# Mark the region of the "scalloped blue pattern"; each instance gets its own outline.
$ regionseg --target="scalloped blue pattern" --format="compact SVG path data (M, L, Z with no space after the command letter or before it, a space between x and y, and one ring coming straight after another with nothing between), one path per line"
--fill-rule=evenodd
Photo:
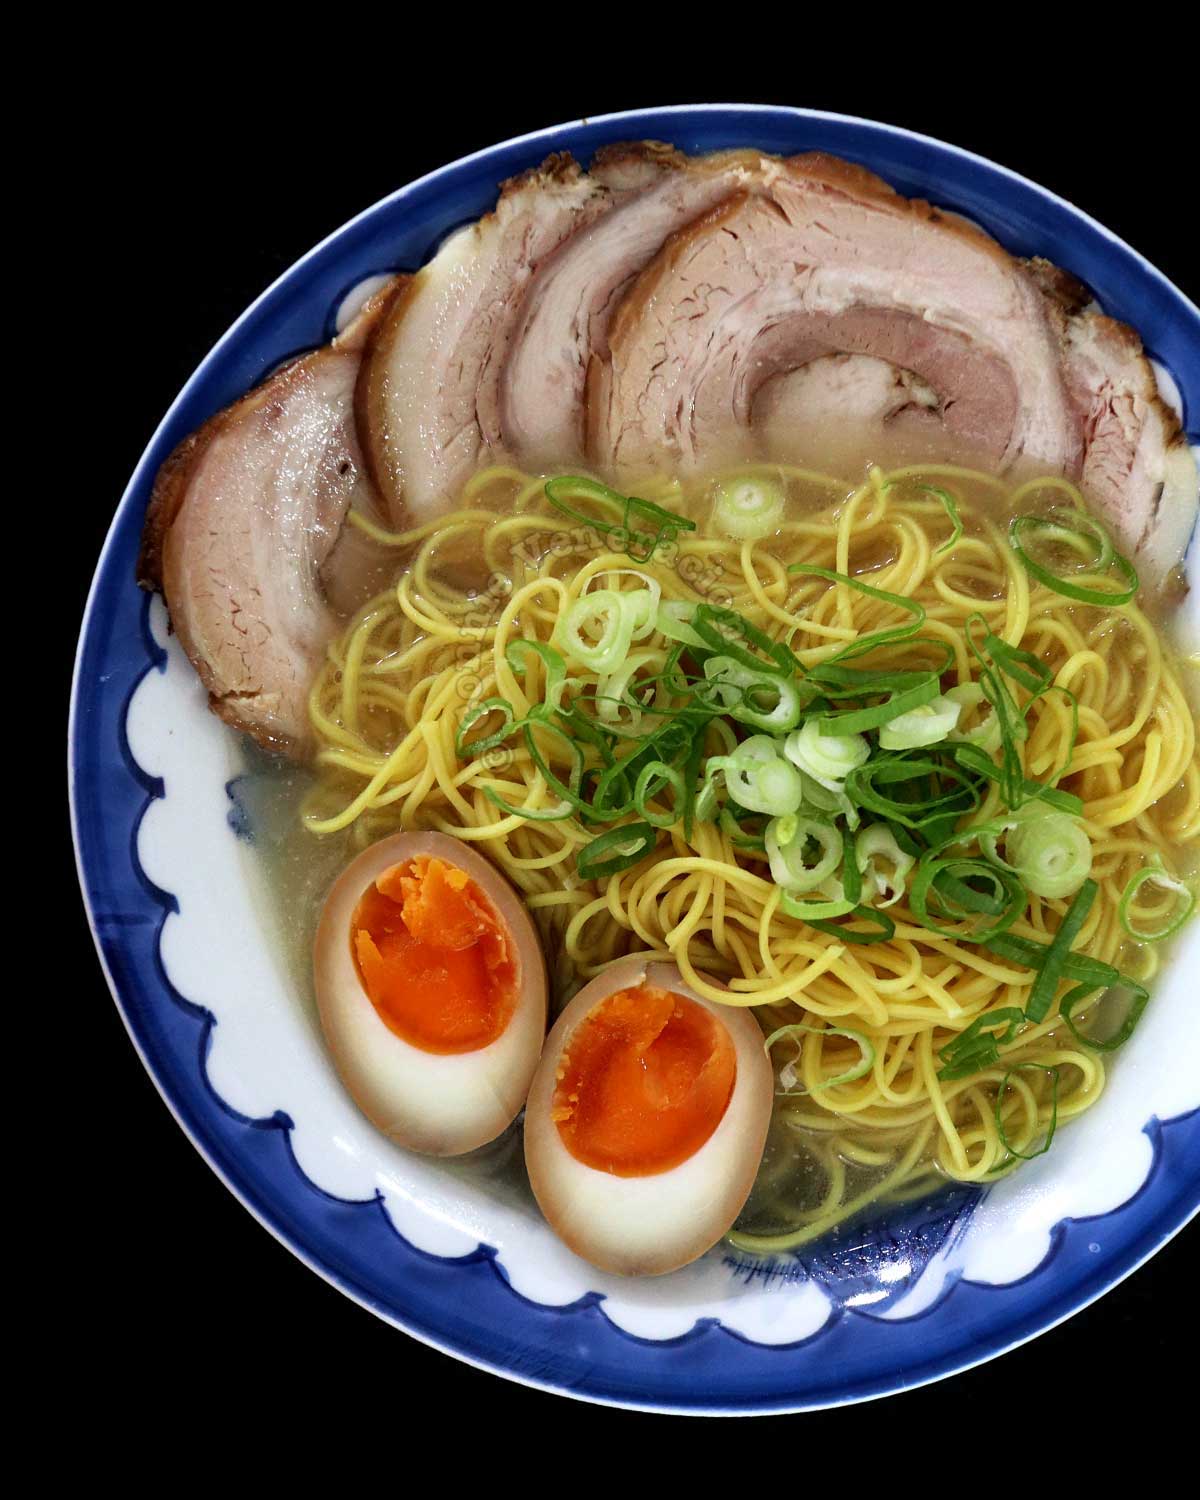
M298 263L247 312L201 365L159 428L121 503L96 575L78 658L71 727L73 811L83 890L114 994L143 1060L186 1131L233 1191L295 1253L362 1304L436 1346L508 1376L589 1399L657 1409L717 1413L797 1410L903 1390L977 1363L1059 1322L1129 1273L1190 1218L1200 1203L1200 1112L1145 1128L1154 1148L1153 1168L1136 1196L1101 1220L1064 1221L1056 1228L1050 1255L1022 1282L995 1288L951 1279L933 1305L914 1318L889 1320L885 1314L933 1255L961 1233L977 1194L965 1190L854 1235L855 1243L813 1251L788 1274L816 1280L835 1300L827 1323L801 1344L763 1347L707 1318L679 1339L652 1342L618 1330L605 1316L597 1293L566 1307L544 1307L514 1292L490 1248L448 1260L416 1250L394 1229L379 1198L350 1202L327 1195L305 1176L292 1155L287 1115L250 1119L229 1108L209 1085L205 1065L215 1017L174 990L160 962L158 934L176 900L147 879L136 857L137 828L147 806L165 789L135 763L124 736L126 709L141 676L164 665L133 578L141 522L155 471L177 441L293 352L329 338L333 310L350 287L379 270L419 266L448 231L491 206L499 180L533 165L551 150L571 150L584 159L605 142L653 135L695 152L742 144L784 152L822 148L869 165L903 192L925 194L978 220L1017 254L1044 254L1088 281L1106 309L1134 324L1180 385L1193 442L1200 403L1200 312L1134 252L1068 205L998 167L936 142L868 122L775 108L691 107L602 118L510 142L436 172L364 213ZM882 1297L871 1267L885 1249L904 1249L914 1273ZM734 1274L765 1274L729 1258ZM233 798L230 827L246 836Z

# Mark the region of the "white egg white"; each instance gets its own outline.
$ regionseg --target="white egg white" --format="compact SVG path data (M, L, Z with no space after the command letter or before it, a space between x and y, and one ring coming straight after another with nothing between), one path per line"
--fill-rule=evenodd
M522 1109L546 1032L547 988L544 960L532 919L512 888L484 857L459 840L437 833L397 834L372 846L350 864L336 882L325 903L314 944L314 983L324 1034L342 1080L364 1114L392 1140L415 1151L438 1156L460 1155L498 1137ZM387 870L419 855L433 856L465 872L488 899L508 934L516 968L517 999L513 1014L503 1033L490 1045L468 1052L440 1056L409 1044L383 1021L362 985L351 948L351 921L366 889Z
M774 1099L774 1080L760 1028L747 1010L712 1002L689 988L675 966L633 957L612 966L585 987L565 1009L550 1033L529 1093L524 1124L526 1161L533 1192L551 1227L574 1252L601 1269L625 1275L653 1275L672 1271L699 1257L728 1231L747 1199L761 1160ZM587 1165L571 1154L550 1114L562 1057L575 1031L601 1000L616 992L645 983L677 993L708 1009L725 1028L736 1050L736 1075L730 1103L712 1135L692 1156L672 1169L642 1177L622 1177Z

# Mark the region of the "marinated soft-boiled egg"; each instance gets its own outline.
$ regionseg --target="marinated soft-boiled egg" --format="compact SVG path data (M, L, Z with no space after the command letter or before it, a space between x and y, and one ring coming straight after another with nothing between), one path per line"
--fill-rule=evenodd
M689 988L676 967L636 957L618 962L587 985L566 1008L551 1031L528 1097L524 1126L526 1160L532 1189L548 1222L571 1249L599 1268L627 1275L665 1273L695 1260L730 1228L747 1198L760 1163L773 1105L774 1082L759 1026L746 1010L714 1003Z
M397 1143L424 1153L449 1156L467 1152L497 1137L516 1116L524 1103L546 1033L547 988L544 961L533 922L512 888L487 860L460 841L439 833L397 834L370 847L344 870L326 899L314 946L315 987L324 1033L346 1088L369 1119Z

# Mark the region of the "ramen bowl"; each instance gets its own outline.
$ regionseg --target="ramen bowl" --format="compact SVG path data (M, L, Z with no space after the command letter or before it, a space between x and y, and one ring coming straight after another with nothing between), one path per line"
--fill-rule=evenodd
M81 634L70 725L70 780L80 880L103 967L134 1045L182 1128L244 1206L310 1267L372 1312L438 1349L513 1380L582 1399L665 1412L744 1414L794 1411L869 1399L947 1376L1009 1349L1072 1315L1134 1270L1194 1214L1200 1204L1200 1016L1188 970L1200 962L1200 927L1185 932L1099 1104L1058 1136L1054 1150L989 1188L953 1187L926 1202L878 1209L843 1233L765 1267L721 1247L672 1276L633 1282L596 1272L555 1240L510 1164L514 1135L466 1170L406 1154L371 1127L340 1088L296 963L280 947L263 893L254 800L243 795L246 763L237 737L207 712L204 692L167 627L164 607L134 584L140 529L156 470L179 440L288 357L326 341L374 277L422 264L451 230L490 208L499 182L562 150L585 160L602 144L634 138L663 138L692 153L746 145L784 154L819 149L868 165L904 194L925 197L980 223L1016 255L1043 255L1085 280L1106 312L1135 326L1178 401L1192 443L1200 437L1200 311L1138 254L1068 203L1010 172L946 144L864 120L775 107L694 106L613 115L515 138L440 169L368 209L300 260L237 321L195 372L160 425L122 498L98 566ZM1200 564L1193 544L1178 629L1196 638Z

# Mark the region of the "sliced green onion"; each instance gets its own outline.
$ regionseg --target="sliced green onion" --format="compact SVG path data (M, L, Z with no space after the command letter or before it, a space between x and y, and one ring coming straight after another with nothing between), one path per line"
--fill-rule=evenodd
M1078 1042L1096 1051L1111 1052L1119 1049L1132 1035L1148 1003L1149 993L1145 987L1119 974L1114 974L1113 983L1098 985L1085 982L1077 984L1061 998L1058 1012ZM1130 992L1131 1000L1119 1028L1110 1036L1101 1040L1093 1038L1081 1030L1074 1019L1074 1011L1081 1002L1102 991L1110 992L1115 988L1124 988Z
M607 537L615 550L623 550L634 561L649 561L659 546L673 539L679 531L694 531L696 523L647 501L625 496L586 476L562 475L547 481L545 491L547 498L560 512ZM571 504L571 500L584 500L595 508L591 511L582 510Z
M737 540L751 540L764 537L778 529L783 519L785 508L785 494L780 484L766 479L743 477L723 481L715 488L713 521L717 534L727 535Z
M824 714L819 721L821 732L832 735L849 735L875 729L937 698L940 690L938 673L931 670L923 672L905 672L880 676L871 691L883 692L891 685L889 696L884 702L857 709L850 709Z
M1083 813L1083 801L1074 794L1065 792L1053 786L1022 778L1016 795L1018 808L1030 801L1041 800L1060 811L1078 817ZM955 757L963 768L998 783L1003 783L1003 772L990 757L976 746L967 744L955 744L953 748Z
M1096 1051L1113 1051L1125 1043L1132 1034L1148 1002L1148 992L1143 985L1116 970L1113 966L1080 953L1065 952L1060 973L1063 978L1075 981L1074 987L1061 998L1058 1012L1078 1041ZM1073 1011L1088 997L1115 988L1127 990L1131 996L1131 1004L1122 1025L1112 1037L1102 1041L1094 1040L1079 1029L1073 1018ZM1049 951L1048 945L1006 933L986 941L984 946L998 957L1037 971L1045 965Z
M878 667L865 669L844 665L835 660L816 663L805 670L806 680L835 698L849 698L877 696L885 692L895 695L926 682L931 677L936 679L953 664L956 652L950 642L932 637L917 636L905 641L906 649L928 648L942 659L935 665L891 670Z
M981 849L985 856L993 862L1015 871L1015 867L999 852L998 843L1017 823L1019 815L1013 815L1005 819L996 819L984 823L967 826L960 831L964 843L972 838L977 839Z
M1029 514L1014 517L1009 526L1009 543L1028 573L1052 590L1075 601L1114 608L1129 602L1138 594L1139 582L1137 572L1127 559L1114 551L1098 524L1081 512L1070 512L1077 536L1081 530L1093 536L1104 535L1107 548L1102 548L1093 568L1101 564L1110 571L1114 568L1122 581L1114 588L1096 587L1073 582L1032 557L1026 545L1026 537L1031 541L1039 533L1046 539L1062 541L1069 524L1064 521L1064 512L1058 511L1053 519Z
M631 727L637 727L640 723L646 706L628 696L629 687L639 670L651 662L657 662L661 651L654 649L630 652L616 671L601 677L596 686L595 699L597 713L610 729L618 720L623 707L631 712Z
M527 723L523 726L523 736L528 754L549 788L563 800L569 802L576 811L586 816L592 811L581 797L584 773L584 754L580 745L558 725L542 721L536 726L539 731L555 740L565 751L572 765L565 783L551 767L542 752L531 724Z
M485 794L491 802L507 815L518 816L527 821L542 822L553 822L572 816L575 811L573 804L566 800L561 800L549 808L533 809L512 804L501 796L492 785L485 784L483 788Z
M642 818L656 828L671 828L682 819L685 804L684 779L681 772L659 760L653 760L643 766L638 776L633 795L634 808ZM667 785L671 787L673 794L673 808L665 813L654 813L647 805L650 800L658 796Z
M807 805L820 812L827 813L843 812L851 805L844 796L835 790L824 786L809 774L801 771L801 779L803 795L803 805Z
M810 1034L820 1036L841 1036L854 1042L860 1048L860 1060L846 1071L822 1082L822 1089L856 1081L870 1072L874 1065L876 1054L874 1045L868 1037L860 1032L836 1026L816 1027L800 1023L794 1023L778 1028L764 1040L764 1050L770 1058L772 1046L785 1037L792 1039L801 1034ZM783 1067L779 1075L779 1083L784 1086L776 1092L779 1096L802 1095L809 1092L799 1085L794 1064L799 1060L802 1043L797 1042L797 1057Z
M1091 841L1078 819L1052 810L1032 809L1027 806L1004 835L1007 860L1029 890L1047 899L1062 899L1075 894L1090 874L1093 856Z
M633 795L637 774L647 762L657 760L672 766L686 757L698 736L701 740L708 723L682 710L672 716L651 734L640 736L632 753L620 759L614 759L596 776L589 806L584 809L585 815L595 820L611 821L634 810Z
M603 536L611 548L641 562L648 561L663 541L670 540L684 527L681 517L673 517L656 505L649 511L642 510L642 503L582 474L560 474L546 482L546 497L556 510ZM649 523L645 530L634 524L634 519ZM570 501L583 501L590 508L581 508Z
M874 888L874 895L881 896L888 891L888 899L878 902L880 909L895 904L904 895L907 876L915 864L915 858L900 847L892 830L885 823L876 823L862 830L855 841L854 854L857 868ZM884 868L879 867L882 860Z
M917 601L871 586L853 576L808 564L797 563L789 566L788 572L820 577L829 582L846 585L869 597L891 605L914 616L911 623L872 632L850 643L827 659L824 665L852 659L888 643L906 640L915 635L925 622L926 611Z
M668 601L660 605L656 613L655 621L658 631L667 639L694 647L704 647L705 643L689 622L697 606L686 601Z
M690 840L696 819L702 822L711 822L718 818L718 802L716 788L713 782L706 780L698 791L693 788L690 793L690 804L688 790L685 783L684 817L685 821L685 838ZM690 805L691 821L687 820Z
M819 783L831 790L840 790L847 775L867 761L870 755L870 746L862 736L857 734L822 734L818 719L808 719L802 727L789 735L784 745L784 754L791 763Z
M795 681L775 673L750 669L728 655L712 655L705 660L703 670L727 712L738 721L771 734L783 734L795 727L800 718L802 702L800 690Z
M1044 692L1051 680L1052 674L1048 667L1032 654L1010 644L987 629L982 647L1002 671L1035 695ZM971 616L968 622L968 629L973 621L983 617L977 614Z
M747 800L745 786L740 776L734 793L740 802L752 811L775 815L797 810L802 794L802 787L794 768L780 759L758 765L753 772L754 800Z
M727 833L733 845L737 848L765 855L766 851L762 815L749 813L728 802L720 811L719 824L723 831Z
M978 806L981 798L974 782L957 763L957 758L943 758L936 753L930 755L898 753L876 755L847 776L845 791L856 803L893 824L897 824L935 840L934 829L943 822L954 822ZM888 795L890 786L905 791L903 796Z
M962 938L975 942L1000 934L1024 913L1028 900L1026 890L1012 871L979 858L962 855L942 855L936 846L920 858L909 892L909 908L920 923L940 935ZM968 921L978 919L968 935L947 924ZM931 901L936 910L928 910Z
M970 743L989 753L1000 748L1001 740L999 723L993 709L986 716L983 721L971 729L964 731L955 726L946 737L951 741ZM949 689L943 694L945 698L960 705L960 722L962 712L971 710L988 701L981 685L973 681Z
M458 730L455 736L455 753L459 760L468 760L486 750L495 750L496 745L500 745L521 726L513 715L513 707L506 697L485 697L481 702L473 703L460 718ZM476 739L465 738L481 718L485 718L490 714L501 714L501 726L488 735L481 735Z
M858 864L855 851L855 837L847 830L842 830L842 865L840 882L841 894L858 906L862 895L862 873Z
M802 800L802 783L797 769L780 755L775 742L765 735L755 735L741 743L732 755L724 757L710 757L706 767L706 777L722 770L728 788L738 803L750 811L779 816L797 812Z
M773 819L767 826L764 841L773 879L783 889L798 895L814 890L835 873L842 861L843 851L842 837L832 824L793 813Z
M821 888L828 899L822 910L820 903L796 901L785 894L781 899L781 906L788 914L793 915L844 943L855 945L869 945L890 940L895 934L895 924L890 917L860 902L861 876L853 857L852 839L843 833L842 879L830 877ZM867 923L867 930L841 925L829 919L845 916Z
M574 601L560 617L555 629L556 642L566 654L599 675L605 675L615 670L624 660L629 651L637 617L638 606L631 593L597 589Z
M824 813L839 813L846 819L849 829L854 830L860 825L860 815L858 809L844 791L823 785L801 770L802 794L802 805Z
M945 695L939 695L928 702L895 717L881 726L879 732L879 745L886 750L897 750L921 748L947 739L956 726L961 712L961 704Z
M1046 1066L1033 1062L1021 1062L1014 1065L1005 1072L998 1089L994 1109L995 1124L1002 1145L1009 1155L1024 1160L1031 1160L1047 1152L1050 1148L1056 1132L1058 1116L1058 1099L1060 1071L1056 1066ZM1053 1077L1052 1092L1052 1110L1045 1140L1037 1150L1030 1152L1019 1151L1009 1141L1002 1117L1002 1104L1010 1079L1014 1073L1030 1069L1049 1073Z
M1196 894L1189 886L1169 875L1157 860L1136 873L1127 884L1120 899L1118 909L1119 920L1129 936L1141 943L1158 942L1174 934L1188 919L1196 905ZM1132 909L1138 893L1146 883L1153 883L1177 897L1172 913L1165 924L1151 930L1136 926L1132 918Z
M847 915L856 910L855 903L846 898L818 901L800 900L785 891L781 893L780 907L786 914L805 922L814 924L821 919L827 919Z
M506 699L494 697L482 701L468 708L460 722L455 739L455 750L458 760L467 760L490 749L497 747L510 737L520 726L516 720L512 706ZM469 732L480 720L493 713L501 715L502 721L500 728L468 742L466 737Z
M955 830L943 837L934 849L931 845L930 854L941 853L945 848L964 846L977 842L987 859L997 865L1011 870L1012 868L996 850L996 842L1016 821L1015 816L1007 819L995 819L980 823L972 823Z
M1087 879L1082 885L1061 921L1058 929L1046 952L1032 986L1026 1006L1026 1016L1033 1024L1040 1024L1049 1012L1059 984L1065 974L1065 964L1075 940L1090 910L1098 891L1097 882Z
M983 668L979 684L993 708L1001 753L1001 770L998 779L1004 799L1011 808L1015 809L1032 798L1041 797L1069 810L1056 798L1051 798L1045 787L1052 786L1070 771L1078 731L1078 702L1071 690L1052 684L1051 670L1032 654L1011 645L991 632L982 616L977 613L968 618L966 630L968 644ZM1016 743L1028 737L1027 717L1034 702L1050 691L1061 692L1071 707L1071 729L1066 761L1046 783L1030 782L1024 778ZM1019 707L1004 682L1003 677L1010 678L1028 691L1031 696L1023 708ZM972 630L978 623L985 633L981 648L976 642Z
M648 821L620 826L600 835L576 855L576 871L582 880L599 880L608 878L636 864L654 849L657 837L656 829Z
M1115 548L1110 535L1098 522L1076 507L1060 505L1052 508L1045 516L1042 534L1044 539L1057 542L1080 554L1082 564L1090 571L1107 570L1115 555Z
M971 1076L999 1062L999 1047L1012 1044L1026 1019L1024 1012L1016 1007L1002 1007L983 1014L938 1051L944 1065L938 1072L938 1077L947 1081Z
M526 672L529 668L527 657L534 657L542 663L546 679L541 702L530 709L533 717L545 717L560 709L568 685L566 663L561 653L552 646L536 640L518 638L510 641L505 648L505 658L514 674Z
M1023 800L1024 772L1017 744L1028 737L1028 724L1004 680L1002 671L986 652L988 640L993 638L981 614L975 613L967 619L965 634L968 645L982 667L978 683L991 705L999 734L1001 759L999 767L993 768L985 755L979 752L979 759L989 767L983 771L998 783L1002 798L1011 809L1019 806ZM982 647L976 642L972 628L977 623L983 626L985 638ZM978 751L975 746L965 745L959 748L960 758L966 760L969 752Z
M692 694L694 679L681 665L681 660L685 653L686 647L684 643L672 642L665 658L662 672L655 678L650 680L661 683L666 692L673 696L689 698Z
M567 516L604 533L614 530L622 523L628 498L595 480L580 475L561 475L548 480L543 491L554 507ZM599 510L585 511L577 508L569 502L573 499L588 501Z
M706 732L700 729L695 735L687 753L682 773L684 781L682 811L684 838L690 842L693 837L697 818L704 822L710 822L717 813L716 789L711 779L705 777L702 788L698 791L697 786L706 751Z
M895 933L895 922L883 912L858 904L846 915L869 924L866 932L830 921L811 917L806 918L812 926L844 943L866 946L891 940Z
M1064 977L1085 983L1095 990L1119 983L1129 988L1140 988L1135 982L1120 974L1113 966L1085 955L1072 952L1067 954L1063 967ZM1040 969L1049 950L1049 945L1007 933L987 939L983 945L997 956L1034 970Z
M632 561L650 561L658 548L673 541L679 531L693 531L697 523L635 496L627 499L625 525L632 541L625 549ZM647 531L640 531L635 528L634 522L645 524ZM631 543L636 539L642 545L639 552ZM656 531L651 532L650 527L657 527Z
M695 609L690 622L707 649L731 657L742 665L758 671L781 671L789 677L803 676L803 670L796 656L784 642L774 640L735 611L701 603Z
M593 748L605 764L611 764L613 758L611 747L613 735L610 729L600 727L591 716L583 711L578 704L574 702L558 710L557 717L560 725L569 732L573 738Z
M649 575L637 569L614 569L605 574L606 580L621 577L631 577L639 580L639 587L626 591L633 602L633 642L640 642L652 634L656 627L657 613L661 603L661 585Z
M955 499L947 490L932 486L920 486L923 492L933 495L941 501L952 524L952 533L948 540L935 550L935 556L953 549L963 534L963 524Z

